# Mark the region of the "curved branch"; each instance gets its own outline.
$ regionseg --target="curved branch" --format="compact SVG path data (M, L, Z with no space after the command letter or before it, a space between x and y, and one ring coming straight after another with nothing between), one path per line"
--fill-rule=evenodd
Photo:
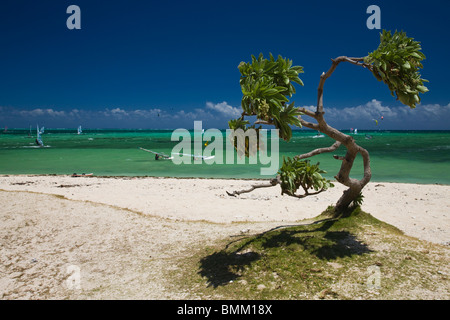
M356 151L357 146L353 143L349 145L346 145L347 151L345 156L340 158L343 160L340 169L338 173L335 177L336 181L348 187L350 187L354 186L359 183L357 179L350 178L350 172L352 168L355 158L356 158L357 150Z
M226 193L230 196L235 196L239 195L243 193L248 193L258 188L262 188L271 187L275 186L280 183L279 177L278 176L275 178L270 180L270 182L265 184L256 185L252 185L250 189L245 189L245 190L229 192L227 190Z
M370 181L371 177L372 173L371 175L370 161L369 152L365 149L361 147L359 147L359 153L362 155L363 159L363 166L364 170L363 177L360 181L361 185L364 186Z
M283 193L293 197L299 198L301 198L299 199L304 198L308 196L320 194L322 192L326 190L327 189L322 189L320 190L315 192L309 193L307 193L300 195L285 193Z
M345 56L341 56L334 59L332 59L332 64L330 68L326 73L324 72L322 73L321 78L319 83L318 92L317 113L321 113L322 114L324 113L323 108L323 89L326 79L332 75L339 63L343 62L347 62L364 67L365 68L371 68L371 66L367 64L363 63L360 62L365 60L364 59L363 57L357 58L353 58L355 57L350 58Z
M248 115L245 111L241 113L241 115L240 119L242 119L243 121L244 117L245 116L249 116L249 113Z
M245 189L243 190L230 192L226 191L226 193L230 196L236 197L237 196L244 193L249 193L253 191L258 188L262 188L271 187L275 186L281 183L280 177L278 176L275 178L270 180L270 182L265 184L256 185L252 185L249 189ZM286 195L301 199L307 197L307 196L316 195L326 190L327 189L322 189L315 192L310 193L306 191L304 194L299 195L295 194L291 194L287 192L281 194L286 194Z
M312 151L311 152L300 155L295 156L294 158L299 160L311 157L319 154L331 152L337 149L341 146L341 142L337 141L331 146L326 148L319 148Z
M318 124L312 123L304 120L300 117L298 117L299 120L302 126L305 127L319 131L318 130L320 129Z
M258 124L270 125L274 125L274 122L271 120L267 120L269 121L259 119L254 122L255 125Z
M369 68L371 71L372 67L372 66L363 62L362 63L360 62L365 60L364 59L363 57L358 58L352 57L345 57L345 59L343 61L351 63L357 65L362 66L364 68Z
M298 110L306 115L311 117L316 118L316 113L307 109L303 107L299 107Z

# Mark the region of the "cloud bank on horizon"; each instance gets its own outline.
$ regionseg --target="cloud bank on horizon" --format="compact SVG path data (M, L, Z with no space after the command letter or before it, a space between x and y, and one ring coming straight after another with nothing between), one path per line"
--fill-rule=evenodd
M26 128L30 125L39 124L48 128L71 128L81 125L85 128L119 128L142 129L172 129L183 128L192 129L194 121L201 120L205 128L227 129L227 122L240 116L241 110L239 106L232 106L225 101L217 103L207 101L203 108L195 108L191 110L173 110L169 112L167 108L128 108L124 107L106 108L98 110L78 109L64 110L56 108L46 108L22 109L11 107L0 107L0 127L9 127ZM450 125L446 119L450 119L450 102L446 105L432 104L419 105L415 110L405 106L391 106L385 105L380 101L373 99L362 105L352 106L343 108L325 107L325 118L331 126L342 129L354 128L372 130L450 130ZM315 110L316 106L302 106L310 110Z

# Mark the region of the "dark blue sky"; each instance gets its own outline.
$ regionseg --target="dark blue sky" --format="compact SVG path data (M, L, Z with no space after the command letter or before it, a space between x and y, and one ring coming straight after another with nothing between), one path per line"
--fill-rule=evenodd
M251 54L280 54L303 66L305 71L301 77L305 84L293 98L297 106L312 106L316 104L319 75L330 67L330 59L340 55L364 56L378 47L380 30L370 30L366 27L367 7L374 3L381 8L381 28L389 30L402 30L420 42L428 59L424 61L423 78L430 80L428 93L422 96L422 104L411 111L392 98L386 86L375 79L367 70L351 65L341 65L325 85L325 109L329 123L339 128L357 127L373 129L373 119L384 115L383 129L450 129L450 101L447 77L449 73L448 60L450 49L448 16L450 11L450 0L402 1L244 1L154 1L36 0L32 1L2 0L0 6L0 127L26 127L38 123L47 127L75 127L80 124L87 128L192 128L194 120L203 120L206 127L225 128L228 120L238 115L242 95L239 85L238 62L250 59ZM73 3L81 8L81 30L68 30L66 8Z

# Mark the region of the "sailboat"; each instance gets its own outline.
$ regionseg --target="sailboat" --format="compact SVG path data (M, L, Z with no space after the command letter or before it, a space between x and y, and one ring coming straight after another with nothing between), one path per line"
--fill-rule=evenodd
M160 160L158 159L166 160L170 160L174 158L163 153L157 152L139 147L141 150L155 154L155 160Z
M43 143L41 135L44 131L44 127L43 126L40 130L38 125L37 124L37 137L35 141L37 145L41 146L39 147L44 147L44 143Z
M192 157L193 160L197 160L201 159L206 160L210 160L216 157L214 155L210 156L195 155L191 154L180 153L176 153L172 152L171 154L181 155L185 156Z
M81 125L80 125L77 130L77 134L79 135L82 134L82 130Z
M324 136L319 130L316 135L313 136L313 138L323 138Z
M158 159L167 160L172 160L173 158L173 156L169 156L163 153L157 152L139 147L140 151L141 150L155 154L155 160L160 160ZM209 160L215 158L215 156L203 156L190 154L180 153L175 153L173 152L170 154L175 155L181 155L185 156L192 157L193 160L203 159L204 160Z

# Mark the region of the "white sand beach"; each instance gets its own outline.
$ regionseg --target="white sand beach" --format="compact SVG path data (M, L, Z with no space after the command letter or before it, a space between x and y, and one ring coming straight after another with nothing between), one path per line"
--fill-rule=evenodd
M277 226L293 224L318 215L337 200L345 188L339 184L326 192L301 199L281 195L279 186L260 189L235 197L229 197L225 191L244 190L259 181L242 180L103 177L90 177L16 175L0 177L1 221L0 239L1 243L0 256L1 266L0 299L193 299L189 293L166 287L160 271L175 268L170 262L190 254L190 247L242 233L257 233ZM450 186L372 182L364 190L363 209L379 219L398 227L407 235L426 241L447 245L450 238ZM74 273L70 266L79 267L81 283L80 288L71 286Z

